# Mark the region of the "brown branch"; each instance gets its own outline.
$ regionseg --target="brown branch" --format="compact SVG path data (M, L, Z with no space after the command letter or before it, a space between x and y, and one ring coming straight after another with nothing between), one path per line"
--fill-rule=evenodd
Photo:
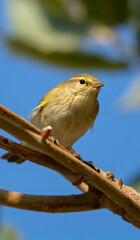
M74 172L78 172L83 178L86 183L92 185L101 191L110 198L117 203L129 213L134 214L137 219L140 220L139 215L140 217L140 207L134 199L129 198L129 196L126 196L123 191L119 188L115 182L111 182L106 178L105 178L100 174L95 171L91 168L73 156L73 155L66 152L55 145L47 139L45 140L47 141L42 141L42 137L26 129L23 129L16 125L10 122L5 122L8 121L1 118L0 119L0 127L4 130L11 134L18 139L26 142L31 146L39 151L43 152L48 155L50 156L63 165L67 167Z
M0 116L7 120L12 122L20 126L21 127L25 128L34 132L37 134L41 135L41 130L36 127L27 121L25 119L14 113L0 104ZM61 145L60 144L60 148L64 149L65 151L69 151ZM47 138L51 141L52 141L54 140L50 137Z
M73 212L86 211L98 209L103 208L102 204L99 200L99 193L94 196L90 193L86 193L77 195L63 196L46 196L23 194L21 193L8 191L4 190L0 190L0 204L11 207L23 209L28 210L44 212L56 213Z
M18 144L8 139L1 136L0 137L0 147L8 151L18 155L20 157L29 159L30 161L38 164L52 169L56 171L58 171L67 179L71 182L75 181L80 178L82 177L77 174L74 174L72 171L64 167L46 155ZM103 208L107 208L112 211L112 212L121 216L125 220L130 222L130 219L133 217L129 215L121 208L105 195L96 189L92 187L92 190L91 187L89 192L93 194L88 196L92 197L92 202L91 207L90 207L88 199L87 199L85 204L87 204L89 209L87 210L94 210L98 205L98 209L102 207ZM7 206L11 206L17 208L21 208L23 209L22 205L17 202L17 204L13 197L17 197L19 193L15 193L9 192L13 198L13 202L8 202L4 200L0 203ZM32 199L38 200L40 198L37 196L32 196L32 198L28 197L28 196L29 195L23 195L26 196L27 196L26 202L24 204L24 209L29 210L33 210L30 206L32 206ZM88 186L83 182L78 186L77 186L81 191L87 192L88 188ZM5 194L4 190L1 190L0 197L1 200L1 195ZM135 219L131 219L131 223L135 222ZM41 205L42 211L45 211L43 207L43 205ZM38 207L37 206L34 210L39 211ZM37 201L37 205L40 205L40 199L38 203ZM76 211L80 211L79 207ZM135 194L134 190L132 194ZM135 224L137 227L137 222ZM21 194L19 195L24 196Z
M25 148L22 146L11 141L7 139L8 140L5 139L7 142L6 146L3 141L5 140L4 139L2 136L3 139L1 139L1 148L13 153L16 153L16 155L24 159L27 159L35 163L42 165L59 172L68 180L72 183L77 182L78 178L79 180L79 175L76 173L74 173L67 168L62 165L61 165L58 163L53 159L46 155L42 156L40 152L36 153L35 151L33 156L33 150L29 149L30 148ZM23 118L1 105L0 106L0 116L1 116L5 119L14 123L15 123L21 127L28 129L40 135L41 134L41 130L37 128L33 125L27 121ZM88 191L88 186L86 183L82 182L78 185L77 184L77 189L78 187L81 191L86 192ZM66 150L61 144L60 146L61 148ZM50 141L52 141L52 138L49 137ZM31 160L30 158L30 154L32 155ZM9 141L9 145L8 143Z
M68 180L73 184L73 183L78 181L81 177L78 173L75 173L70 170L50 157L42 153L16 143L2 136L0 136L0 147L5 150L14 154L26 160L28 160L39 165L49 168L58 172L61 174ZM81 191L86 192L88 191L88 186L86 183L82 182L78 185L77 186Z
M41 136L31 131L22 128L18 126L11 121L7 120L0 116L0 127L4 130L8 132L17 138L25 141L32 147L48 155L57 161L62 165L69 169L69 170L82 176L84 182L91 185L90 192L96 188L96 192L101 192L102 196L102 200L104 199L104 206L116 213L120 215L126 220L130 222L134 225L140 228L140 195L133 190L132 188L125 186L118 185L116 179L110 180L105 177L105 173L102 171L100 171L100 174L76 158L71 154L67 152L56 146L47 139L46 140L42 140ZM122 182L120 180L119 184Z
M32 131L38 134L41 134L41 131L33 125L27 121L25 119L14 113L8 109L1 105L0 106L0 116L3 117L8 120L21 126L22 127Z
M137 227L137 222L130 216L121 208L115 203L113 202L102 193L93 188L92 191L83 194L67 196L48 196L32 195L15 192L0 189L0 204L6 206L22 209L27 210L43 212L55 213L74 212L88 211L93 210L102 209L106 207L111 210L111 211L120 215L125 220L132 223Z

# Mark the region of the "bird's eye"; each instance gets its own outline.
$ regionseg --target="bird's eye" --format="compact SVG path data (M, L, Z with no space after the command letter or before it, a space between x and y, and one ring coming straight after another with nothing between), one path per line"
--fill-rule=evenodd
M82 78L80 81L80 84L84 84L85 82L84 78L83 80Z

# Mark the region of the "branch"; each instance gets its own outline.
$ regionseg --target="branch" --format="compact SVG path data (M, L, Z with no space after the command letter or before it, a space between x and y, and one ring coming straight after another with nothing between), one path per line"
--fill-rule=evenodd
M40 135L41 134L41 130L36 127L27 121L25 119L14 113L8 109L1 105L0 106L0 116L7 120L12 122L18 125L19 125L19 126L34 132L35 133ZM59 147L65 150L66 151L67 151L66 147L65 149L61 144ZM48 136L48 138L50 141L54 141L53 140L52 138Z
M1 136L0 137L0 147L8 151L18 155L19 157L24 158L28 158L30 161L38 164L52 169L58 171L67 179L72 183L78 181L76 181L82 177L77 174L74 174L71 170L64 168L52 159L46 155L18 144L8 139ZM132 223L138 227L136 222L135 224L135 219L130 220L132 217L126 213L123 209L116 204L110 199L105 195L98 190L92 187L92 190L90 186L90 195L84 195L88 198L88 196L92 197L92 202L90 206L89 202L87 198L85 203L88 207L87 211L88 210L93 210L101 208L107 208L113 212L114 213L120 215L123 219ZM20 197L18 202L16 202L17 196L24 196L26 197L26 201L24 203L24 209L25 209L28 210L33 210L31 206L32 206L32 201L36 201L38 207L39 205L43 212L47 208L43 208L43 206L40 202L40 198L36 195L32 195L32 198L28 197L28 195L18 193L8 192L12 197L12 202L10 199L10 202L6 200L1 197L5 194L5 190L1 190L0 195L0 202L3 206L4 205L23 209L22 205L20 204L19 206L20 199ZM83 182L77 186L81 191L87 192L88 188L88 186ZM37 206L34 210L39 211L40 211ZM78 207L77 211L81 211ZM132 194L135 194L134 190ZM68 213L70 210L69 208ZM53 210L56 211L57 213L57 210ZM45 195L44 198L46 197Z
M86 193L77 195L65 196L45 196L24 194L0 189L0 204L6 206L22 209L27 210L43 212L56 213L73 212L77 212L94 210L101 209L106 207L111 210L111 211L120 215L125 220L129 222L133 223L134 226L138 227L137 222L133 219L121 208L116 204L114 203L102 193L101 192L94 189L93 190Z
M8 109L1 105L0 106L0 116L14 123L16 123L16 124L21 126L22 127L32 131L38 134L41 134L41 131L33 125L27 121L25 119L14 113Z
M72 184L78 181L81 177L78 173L75 173L70 170L61 164L60 164L50 157L42 153L16 143L2 136L0 136L0 147L5 150L14 154L26 160L28 160L39 165L49 168L58 172L63 175L66 179L70 181ZM81 191L86 192L88 191L88 186L86 183L82 182L80 184L76 186L76 187L80 189Z
M140 195L131 188L121 184L121 180L119 183L115 178L109 179L106 177L106 173L100 170L100 173L96 172L95 170L88 166L84 163L76 158L70 153L67 152L55 145L48 139L44 140L39 134L34 133L34 132L20 126L20 122L19 120L18 125L10 119L10 121L4 118L4 116L0 118L0 127L20 140L27 142L30 146L38 151L48 155L57 162L64 167L68 169L74 173L79 175L82 177L82 181L89 185L90 185L90 192L96 192L101 194L101 201L103 201L102 206L106 207L115 213L120 215L127 221L131 222L135 226L140 227Z
M77 195L65 196L48 196L23 194L21 193L8 191L4 190L0 190L0 204L11 207L28 210L43 212L56 213L72 212L87 211L92 210L99 209L103 207L101 202L99 202L99 197L97 194L94 196L90 193L86 193Z

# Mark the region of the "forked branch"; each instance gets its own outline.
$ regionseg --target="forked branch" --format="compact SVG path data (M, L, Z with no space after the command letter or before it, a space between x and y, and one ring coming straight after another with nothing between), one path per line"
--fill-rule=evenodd
M106 177L106 173L100 170L99 173L75 157L70 153L55 145L51 142L49 138L44 140L40 134L40 130L33 131L34 127L22 118L10 112L1 106L0 107L0 128L1 128L17 138L22 141L25 141L30 146L36 150L36 151L26 148L25 148L27 155L23 154L21 145L17 145L9 140L5 141L3 137L0 138L0 146L5 149L14 153L22 157L26 157L31 161L40 164L37 158L41 160L41 165L48 167L60 172L64 176L73 183L72 178L77 181L78 185L78 179L80 179L78 187L82 190L86 192L88 190L87 186L90 185L90 190L87 194L91 194L93 202L92 209L103 208L105 207L111 210L111 211L120 215L127 221L132 223L135 226L140 228L140 195L131 188L120 184L115 178L109 179ZM81 197L86 196L86 201L88 209L88 195L84 195L82 193ZM94 199L97 195L96 205ZM81 188L79 184L85 184L82 186ZM3 108L5 112L5 116L3 113ZM48 163L44 163L47 159ZM22 197L25 196L27 197L27 195L22 195ZM52 166L54 162L55 167ZM36 196L32 196L33 198Z

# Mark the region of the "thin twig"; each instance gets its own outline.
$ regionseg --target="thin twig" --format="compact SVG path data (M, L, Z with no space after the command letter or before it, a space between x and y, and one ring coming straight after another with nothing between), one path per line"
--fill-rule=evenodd
M34 132L35 133L41 135L41 130L36 127L27 121L25 119L14 113L0 104L0 116L3 117L9 121L10 121L18 125L19 125L19 126ZM65 150L65 151L69 151L66 148L61 145L59 147ZM54 141L53 140L52 138L48 136L48 138L50 141Z
M101 202L100 204L99 197L97 194L94 196L90 193L86 193L77 195L63 196L45 196L24 194L16 192L13 192L5 190L0 189L0 204L7 206L12 207L28 210L44 212L56 213L73 212L86 211L98 209L104 208L103 207Z
M82 176L83 181L90 185L90 192L92 193L94 188L94 195L96 191L102 194L101 200L105 203L101 205L106 207L115 213L119 214L126 220L130 222L135 226L140 227L140 195L131 188L121 184L121 185L114 179L110 180L105 177L105 173L100 170L100 173L98 173L90 167L80 161L71 154L54 145L49 139L43 140L40 135L33 132L34 131L27 130L27 127L23 128L22 123L20 126L20 118L18 115L18 123L12 119L11 120L12 111L10 117L10 122L7 117L5 118L3 114L0 118L0 126L1 128L17 138L26 142L33 148L40 152L48 155L56 161L61 165L62 165L74 173Z
M60 163L68 168L74 172L78 172L83 178L83 181L93 186L98 189L115 202L121 207L130 215L134 215L136 220L140 223L140 206L137 201L133 199L127 195L123 191L123 187L121 190L114 181L113 183L106 178L102 176L91 168L73 156L73 155L66 152L55 145L47 139L42 141L42 137L26 129L23 129L16 125L0 117L0 127L20 140L22 140L26 142L31 146L39 151L40 151L50 156Z
M24 146L20 144L18 144L2 136L0 136L0 147L5 150L14 154L26 160L28 160L39 165L49 168L58 172L63 175L66 179L70 181L72 184L80 179L82 177L77 173L75 173L70 170L50 157L45 154L42 153L29 148ZM86 183L82 182L80 184L76 186L76 187L80 189L81 191L86 192L88 191L88 186Z
M41 134L41 131L33 125L27 121L25 119L14 113L8 109L1 105L0 106L0 116L1 116L8 120L16 123L16 124L21 126L22 127L32 131L38 134Z
M73 212L77 212L93 210L102 209L107 207L109 209L114 213L116 213L123 217L122 218L128 222L131 222L134 226L139 227L139 224L130 216L121 208L118 205L108 198L102 193L93 188L91 189L93 190L83 194L66 196L45 196L25 194L11 191L4 190L0 189L0 204L6 206L22 209L27 210L44 212L55 213Z
M66 168L60 164L56 162L51 158L46 155L16 143L8 139L1 136L0 137L0 147L8 151L18 155L18 156L22 158L26 158L32 162L36 163L43 166L50 168L59 172L67 179L72 183L74 182L81 177L77 174L75 174L70 170ZM100 208L107 208L113 212L118 214L123 217L126 221L131 221L129 220L133 217L130 216L121 208L105 195L96 189L94 188L90 188L90 192L93 195L89 195L92 199L92 205L91 209L89 205L89 201L90 200L86 199L86 203L88 206L89 210L92 210L100 206ZM25 202L24 203L24 209L29 210L33 210L32 207L32 200L35 198L37 205L43 210L41 211L46 211L43 206L44 205L41 205L39 197L35 195L30 198L30 196L22 194L10 192L9 193L13 198L12 202L7 201L1 202L1 204L14 207L17 208L23 208L23 206L15 201L14 198L17 198L17 196L25 196L27 197ZM88 192L88 186L83 182L76 186L77 187L84 192ZM1 191L2 197L4 193L5 194L4 190ZM38 207L37 206L34 210L39 211ZM79 207L76 211L80 211ZM39 202L36 201L39 199ZM131 222L133 223L134 219ZM0 194L0 198L1 200L1 196ZM137 222L135 225L137 226ZM57 211L56 208L55 211Z

